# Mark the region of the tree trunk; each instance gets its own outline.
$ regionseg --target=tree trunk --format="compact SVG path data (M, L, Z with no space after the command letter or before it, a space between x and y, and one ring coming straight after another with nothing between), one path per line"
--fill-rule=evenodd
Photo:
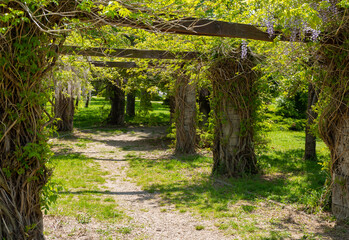
M213 92L212 103L216 124L215 125L213 153L213 157L214 163L212 171L213 174L224 175L230 177L239 177L245 174L254 174L258 172L257 165L257 160L254 151L254 144L253 140L254 132L253 128L254 124L256 108L257 93L255 86L255 81L257 78L257 74L251 70L255 65L250 58L240 62L233 58L219 59L210 68L210 77L212 81ZM240 59L239 54L235 59Z
M203 118L201 124L201 125L205 125L208 121L210 111L211 111L210 101L209 99L210 95L210 91L206 88L202 88L199 92L199 109L202 114L203 114Z
M116 125L122 125L124 124L125 114L125 94L123 90L117 85L112 84L108 82L108 91L110 95L111 107L111 108L107 121L109 124Z
M134 92L131 92L127 94L127 99L126 112L127 116L132 118L135 117L135 96Z
M196 86L193 82L189 82L189 77L182 73L178 77L176 83L176 93L175 97L176 109L176 141L175 154L191 154L195 153L196 141Z
M307 123L305 133L306 138L305 139L305 148L304 159L307 160L316 160L316 137L311 131L311 125L315 122L313 121L317 118L317 114L313 109L313 105L314 107L318 100L318 94L316 90L314 85L311 83L309 83L308 89L308 93L307 114Z
M92 97L92 92L93 91L89 90L87 95L85 104L85 108L88 108L89 107L89 103Z
M72 83L69 82L67 87L68 88L64 90L63 91L60 83L56 86L55 99L55 118L59 119L57 122L57 131L72 131L73 129L74 108L73 87Z
M75 105L76 109L78 109L80 100L81 98L81 93L82 89L81 88L81 84L79 80L77 83L77 87L75 88L76 90L76 101Z

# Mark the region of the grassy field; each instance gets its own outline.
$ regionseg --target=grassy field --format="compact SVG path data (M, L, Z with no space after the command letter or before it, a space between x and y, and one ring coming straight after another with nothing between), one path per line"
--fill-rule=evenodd
M51 160L50 167L54 168L54 174L51 180L53 182L59 187L59 198L55 205L50 209L49 214L53 215L70 216L75 217L79 223L88 223L92 217L99 220L110 221L112 222L121 220L126 216L118 209L118 205L113 198L107 197L108 192L101 188L101 185L106 183L105 176L109 173L101 170L99 164L86 156L76 153L71 153L69 154L63 154L55 155Z
M159 192L166 203L174 204L180 212L191 211L204 217L219 220L218 228L226 231L230 234L237 234L244 239L283 239L289 235L287 231L274 232L259 228L256 222L260 222L261 208L261 203L271 200L285 205L292 205L297 209L309 212L318 212L321 206L319 206L321 195L323 194L326 172L321 170L322 166L317 162L303 161L304 133L300 132L280 131L278 132L270 132L268 136L271 140L266 150L257 157L262 174L236 179L216 179L211 177L212 157L195 156L176 159L166 159L152 160L133 157L129 158L130 164L129 176L145 189L151 192ZM329 153L323 143L318 143L318 156L321 161L328 161ZM281 221L276 217L270 220ZM305 231L304 236L309 233Z
M173 204L179 212L192 212L205 218L215 219L217 228L242 239L282 239L290 237L290 233L286 230L274 231L275 225L279 224L281 220L278 216L271 216L265 226L259 226L263 216L269 212L282 213L286 207L290 205L295 209L309 213L316 213L322 210L326 210L326 205L320 203L326 191L324 187L328 174L323 168L329 160L329 152L323 142L318 141L317 148L318 161L303 161L303 152L305 137L304 132L290 131L267 131L266 136L268 143L266 147L257 151L260 174L236 179L215 178L211 176L212 158L210 154L189 156L180 158L148 159L134 151L126 157L130 164L128 175L134 181L147 191L160 193L163 200L162 204ZM59 199L56 205L50 210L50 214L74 216L77 220L83 222L90 221L91 217L105 221L119 221L127 217L120 209L114 199L108 197L100 186L104 183L108 173L101 170L99 164L87 157L80 154L65 153L63 151L53 157L51 163L55 168L55 173L52 180L63 188L59 195ZM93 98L89 108L80 108L76 115L75 127L82 129L102 125L103 121L107 116L109 106L106 101L100 98ZM162 125L169 121L169 110L158 101L153 104L155 110L144 118L138 116L127 122L133 124L140 125L143 119L148 124ZM303 229L303 239L317 239L313 233ZM117 134L127 133L125 129L116 128L108 131ZM83 148L89 140L81 139L76 143ZM197 226L199 231L205 226ZM59 146L63 149L70 146Z
M74 118L74 127L79 129L83 129L105 125L105 120L107 119L110 109L110 102L103 97L93 97L88 108L81 106L76 111ZM134 118L130 118L126 117L125 122L126 124L139 125L166 125L170 122L169 107L165 105L163 105L161 101L152 101L153 110L149 111L149 114L140 116L137 112L139 112L140 106L139 108L140 103L139 100L136 100L135 107L136 111L136 115Z

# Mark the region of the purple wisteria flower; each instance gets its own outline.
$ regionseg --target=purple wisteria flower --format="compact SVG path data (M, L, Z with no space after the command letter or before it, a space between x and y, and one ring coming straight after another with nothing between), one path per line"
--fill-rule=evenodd
M322 31L318 30L311 29L312 34L311 39L313 42L316 42L318 39L321 32Z
M241 59L245 59L247 56L248 50L247 46L247 42L243 40L241 44Z
M269 35L269 37L272 37L274 34L274 25L275 21L272 17L268 16L267 18L263 20L265 25L267 28L267 32Z

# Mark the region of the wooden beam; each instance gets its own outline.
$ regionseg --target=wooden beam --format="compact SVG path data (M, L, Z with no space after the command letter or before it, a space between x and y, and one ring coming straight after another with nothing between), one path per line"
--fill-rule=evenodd
M268 33L261 30L256 26L248 24L236 23L215 20L191 18L185 18L169 21L162 20L154 21L151 26L144 24L132 25L131 23L130 27L143 29L158 32L165 32L177 34L207 36L238 38L272 42L277 38L281 41L296 42L310 42L312 35L311 31L306 31L304 37L299 33L295 39L291 39L290 37L282 35L282 32L276 31L273 35L269 35ZM320 44L339 45L344 44L340 40L327 37L326 32L320 35ZM125 25L124 21L121 25Z
M108 24L118 26L122 26L142 29L154 32L160 32L189 35L208 36L239 38L272 42L275 38L279 38L282 41L290 41L290 38L283 36L279 31L270 36L268 33L261 30L257 27L253 25L240 23L234 23L222 21L206 19L188 18L176 19L168 21L159 18L148 24L133 21L128 19L120 18L115 18L113 19L107 19L102 23L103 25ZM295 41L305 42L307 39L296 39Z
M94 65L95 67L99 67L116 68L138 68L137 64L134 62L112 62L94 61L90 61L90 63Z
M79 47L75 46L62 46L59 50L60 54L67 55L74 55L92 56L109 57L130 58L153 59L160 59L158 60L170 59L193 60L199 58L200 54L199 52L181 52L175 53L167 51L159 50L151 50L129 49L125 49L103 48L87 48L83 49Z
M263 31L252 25L247 24L235 23L213 20L206 19L186 18L187 19L182 19L165 22L160 23L160 22L154 24L157 31L163 32L167 32L171 33L191 35L208 36L213 36L235 38L239 38L256 40L272 42L280 34L276 34L271 36L267 33ZM280 35L280 40L284 41L288 41L290 40Z
M142 17L135 19L122 17L117 15L112 17L104 16L100 14L100 10L98 7L92 8L90 12L78 10L76 1L68 0L65 4L64 8L65 12L69 12L69 18L78 18L82 21L90 22L97 26L107 25L128 27L142 29L157 32L164 32L180 34L207 36L227 37L234 38L240 38L258 40L271 42L277 37L284 41L289 41L290 39L283 36L279 33L271 36L267 33L250 24L236 23L207 19L187 18L168 20L163 19L152 12L148 11L151 21L143 21ZM138 13L140 11L147 13L148 9L139 9L136 5L134 5L124 3L122 4L132 12ZM102 0L104 1L98 1L98 4L108 5L109 1Z

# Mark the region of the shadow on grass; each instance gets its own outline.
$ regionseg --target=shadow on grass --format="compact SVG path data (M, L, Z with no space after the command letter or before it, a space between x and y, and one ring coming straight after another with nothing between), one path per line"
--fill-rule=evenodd
M61 191L57 193L67 195L73 194L74 195L94 194L109 195L133 195L148 194L148 192L144 191L138 191L120 192L103 191L91 190L84 190L82 191Z
M294 203L300 206L306 206L311 201L313 191L321 192L327 175L321 171L321 167L316 161L304 161L302 158L303 154L303 150L291 150L287 151L273 151L261 156L259 160L261 167L266 173L264 174L246 176L242 178L232 179L215 179L207 173L195 169L207 164L211 167L212 163L199 156L194 156L190 158L156 160L152 160L136 158L130 159L131 173L135 175L144 187L144 190L151 192L160 192L165 202L175 205L180 208L191 209L197 209L200 213L215 212L222 213L230 211L230 206L240 200L245 200L249 201L253 204L261 201L272 200L286 204ZM325 224L315 235L332 237L332 239L344 239L345 234L349 234L349 227L340 223L337 227L329 228ZM288 228L287 224L283 224L283 228ZM199 175L194 174L199 171ZM136 172L132 173L133 168ZM154 177L150 176L155 173ZM188 177L184 177L187 173Z
M75 145L83 143L100 143L117 148L120 148L124 151L146 151L150 152L156 150L167 150L173 139L166 137L166 127L160 127L155 127L131 128L100 128L97 130L81 130L89 135L86 137L82 137L76 134L72 133L65 133L58 136L58 138L70 141ZM65 145L57 150L56 149L56 154L65 154L73 152L73 148L65 143ZM125 139L122 135L126 134L128 135ZM116 138L112 138L116 136L121 136ZM55 145L59 146L59 142Z

